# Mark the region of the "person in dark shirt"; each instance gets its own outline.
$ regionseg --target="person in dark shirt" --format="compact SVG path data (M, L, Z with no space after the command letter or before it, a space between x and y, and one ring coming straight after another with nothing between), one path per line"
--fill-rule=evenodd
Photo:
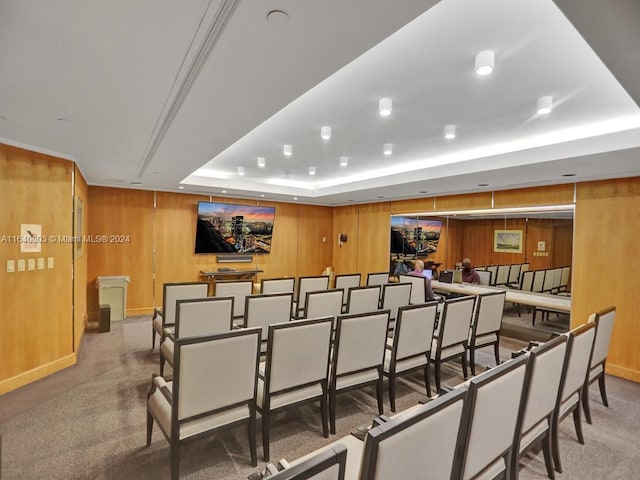
M431 284L431 279L427 275L424 270L424 262L421 260L416 260L414 270L408 273L407 275L421 277L425 277L425 300L428 301L434 300L434 295Z
M473 268L471 262L469 258L464 258L462 262L462 280L464 283L479 284L480 280L479 274Z

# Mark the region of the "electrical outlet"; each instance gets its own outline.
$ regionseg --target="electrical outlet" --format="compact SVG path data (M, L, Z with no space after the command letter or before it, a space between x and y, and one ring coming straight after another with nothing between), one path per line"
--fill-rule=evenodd
M54 267L54 257L48 257L47 260L47 268L49 269L53 269Z
M18 259L18 272L24 272L26 269L26 263L25 259Z
M14 273L15 271L15 260L10 259L12 260L7 260L7 273Z
M35 270L36 266L35 259L33 258L29 258L28 261L28 270L30 271Z
M37 269L39 270L43 270L45 267L44 259L43 257L39 257L37 260Z

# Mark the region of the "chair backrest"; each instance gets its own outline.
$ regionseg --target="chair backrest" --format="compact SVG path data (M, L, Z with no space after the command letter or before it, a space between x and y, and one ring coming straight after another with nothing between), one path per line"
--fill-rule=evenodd
M534 274L533 279L531 291L534 292L542 292L543 290L545 275L546 270L536 270L532 273Z
M491 285L496 285L497 275L498 266L494 265L491 265L486 267L486 270L492 273L492 281Z
M289 278L282 278L262 279L261 284L260 293L264 294L279 293L293 293L295 285L295 277Z
M542 288L542 292L549 292L552 290L554 283L554 270L550 269L546 269L545 272L543 284Z
M400 360L429 352L431 348L437 312L437 308L438 302L430 302L419 305L404 306L399 308L393 338L393 359Z
M475 298L468 295L468 297L462 297L446 300L438 324L438 348L444 349L450 346L467 342L469 334L474 306Z
M489 333L499 332L501 327L506 294L503 290L498 292L484 293L477 296L475 312L475 317L473 323L473 333L477 336L483 335Z
M399 282L404 283L409 283L412 285L411 287L410 304L422 304L426 302L426 283L427 279L425 277L421 277L410 275L398 275Z
M221 297L217 298L209 297L210 298L198 299L178 300L176 303L176 321L175 332L176 338L215 334L231 330L233 326L233 320L232 316L234 301L234 297Z
M528 356L524 355L508 361L473 378L468 381L468 399L465 413L469 419L469 426L462 432L466 437L462 451L464 461L460 462L462 471L454 477L466 480L472 478L501 457L507 456L512 447L515 434L522 395L525 386Z
M215 283L215 297L226 297L233 296L235 300L234 305L234 310L233 317L244 317L245 301L246 297L252 294L253 288L253 282L250 280L245 280L241 281L221 282Z
M610 340L612 335L616 312L616 307L610 307L597 313L595 317L596 331L591 362L591 368L605 361L608 355Z
M320 450L318 453L267 478L271 480L344 480L345 476L346 466L347 448L341 443L337 443L328 448Z
M508 282L506 283L513 284L519 284L521 267L521 264L512 264L510 269L509 272Z
M367 273L367 279L366 286L380 285L381 286L389 282L389 272L380 272L378 273Z
M563 367L562 386L562 393L559 398L559 403L563 402L577 392L584 386L589 368L592 349L596 331L595 326L595 322L588 322L568 332L568 340L567 353Z
M316 318L330 316L336 316L342 313L343 288L337 288L335 289L323 290L312 292L307 292L306 296L305 305L304 318Z
M300 277L298 281L298 287L296 301L298 310L304 309L306 298L306 293L314 291L325 290L329 289L329 276L312 276L310 277Z
M456 268L453 272L453 283L463 283L462 270L461 268Z
M409 305L410 302L412 285L411 283L389 283L382 286L383 290L382 295L382 309L389 310L391 319L395 319L397 315L397 311L399 307Z
M287 322L291 320L291 313L293 301L293 292L284 293L263 294L247 296L245 300L244 328L260 327L262 331L263 342L267 340L268 334L268 325L273 324Z
M556 268L552 270L553 273L552 290L558 291L561 285L562 275L562 267L558 268Z
M520 268L521 272L529 271L530 265L530 263L522 263Z
M467 396L467 389L462 386L425 404L401 414L369 430L364 443L359 480L416 479L430 478L437 479L450 479L454 468L455 456L464 422L463 412Z
M184 282L182 283L163 283L163 314L162 316L163 324L174 324L176 315L176 300L203 298L207 297L208 291L208 282Z
M256 395L260 340L260 329L244 329L208 336L189 337L177 339L175 343L175 357L173 387L172 425L219 410L231 407L237 407L240 403L255 401Z
M531 350L529 357L529 381L524 408L521 432L526 433L543 419L550 416L555 407L559 391L562 370L567 348L567 336L560 335Z
M492 274L490 271L482 270L475 270L478 274L480 280L479 284L488 286L492 284Z
M389 310L384 310L376 312L353 315L342 315L337 318L336 334L334 347L332 375L336 376L367 369L381 366L383 362L389 321Z
M361 276L360 272L355 274L343 274L335 276L335 288L340 288L344 289L343 305L347 303L347 295L348 289L352 287L356 287L360 286L361 280Z
M379 306L379 301L381 294L381 285L371 286L355 287L349 288L347 296L347 314L355 314L372 312L378 310Z
M333 317L304 320L269 325L267 353L265 371L265 394L272 394L297 387L315 384L327 378L328 374L329 358L333 324Z
M510 265L499 265L497 268L496 279L495 284L498 285L503 285L507 283L509 279L509 277Z
M521 278L520 289L523 291L532 291L534 276L535 272L533 271L523 271L522 274Z
M566 267L562 267L562 272L561 276L560 287L565 290L568 288L569 281L571 268L570 266L564 266Z

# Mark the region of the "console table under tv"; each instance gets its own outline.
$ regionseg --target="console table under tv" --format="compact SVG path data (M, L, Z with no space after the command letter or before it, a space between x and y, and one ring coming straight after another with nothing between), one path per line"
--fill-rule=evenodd
M214 286L216 281L229 281L250 279L255 283L258 273L262 273L264 271L259 269L255 269L253 270L234 270L212 271L200 271L200 277L207 280L209 283L209 287L210 293L214 291Z

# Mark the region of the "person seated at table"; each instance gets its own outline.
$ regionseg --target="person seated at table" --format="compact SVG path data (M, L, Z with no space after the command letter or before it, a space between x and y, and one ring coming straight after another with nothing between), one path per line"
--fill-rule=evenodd
M479 274L473 268L471 262L469 258L464 258L462 262L462 280L464 283L479 284L480 280Z
M431 284L431 280L427 273L424 270L424 262L421 260L417 260L415 263L414 270L408 273L407 275L421 277L425 277L425 300L428 301L434 300L435 297L432 288Z

